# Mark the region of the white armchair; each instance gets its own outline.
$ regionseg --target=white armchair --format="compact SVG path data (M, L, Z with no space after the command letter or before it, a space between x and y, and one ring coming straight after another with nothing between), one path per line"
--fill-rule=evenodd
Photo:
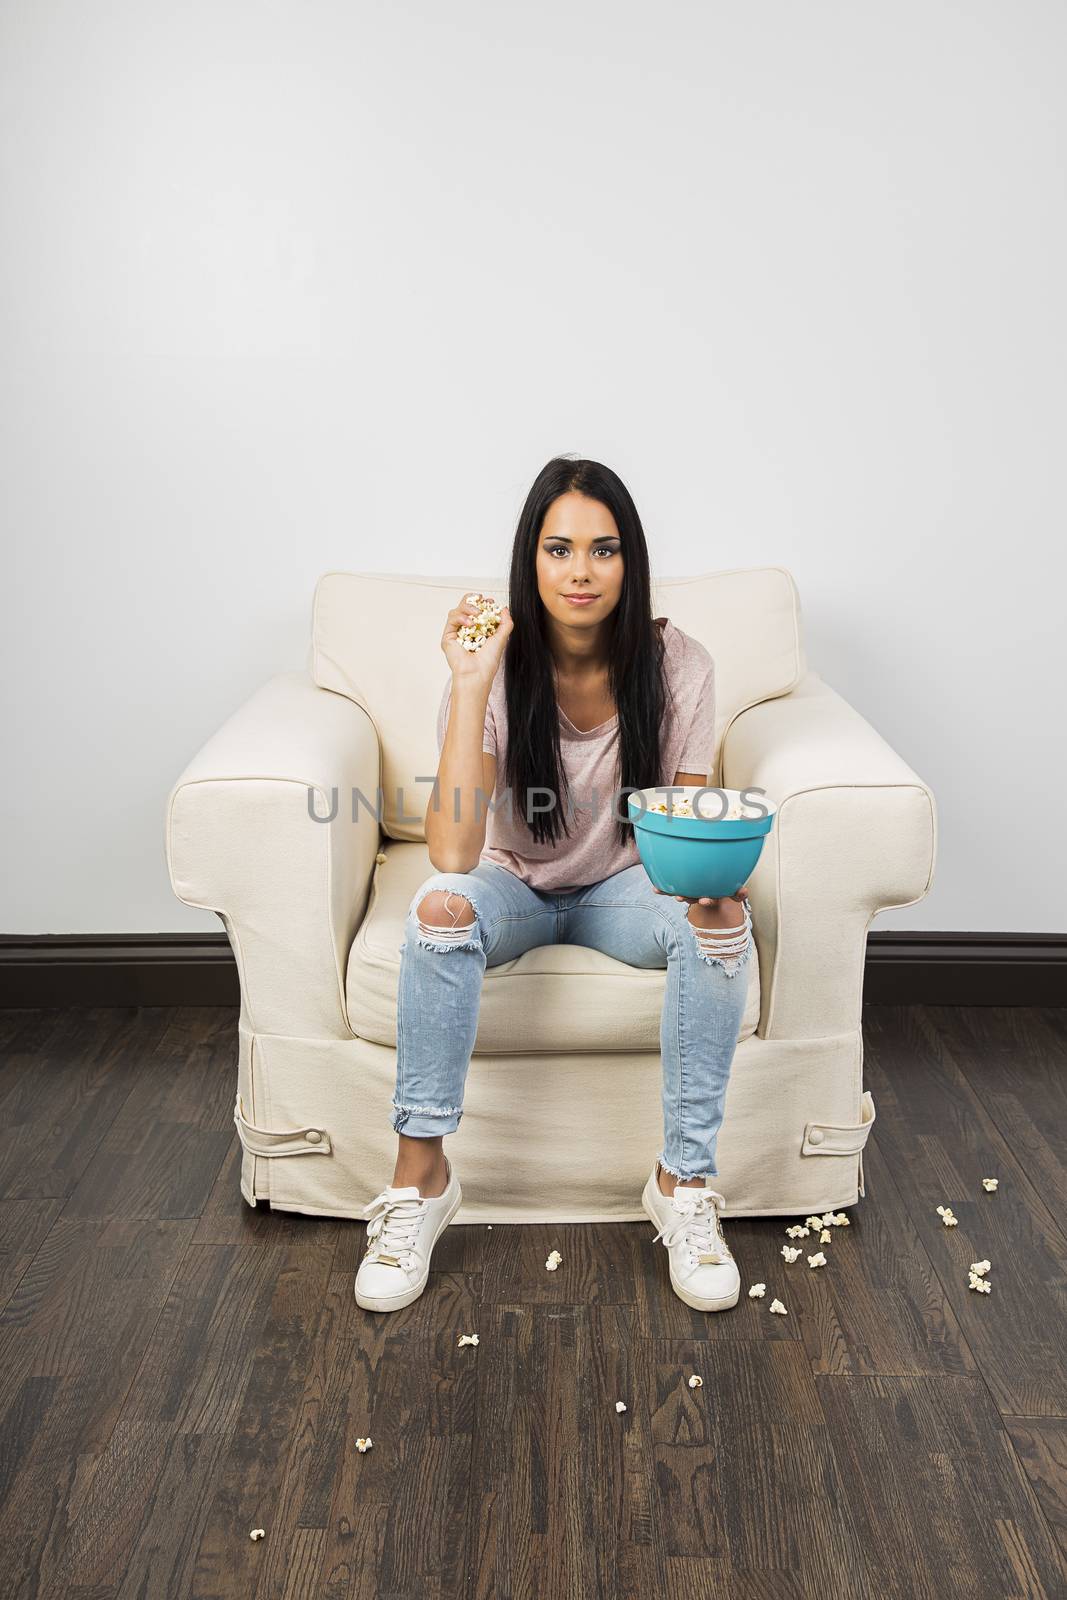
M421 823L437 762L433 721L447 672L438 644L444 613L469 588L507 597L501 578L327 573L316 586L308 668L272 677L209 739L178 778L167 801L166 854L175 895L222 917L238 964L241 994L234 1122L243 1147L240 1189L250 1205L356 1218L392 1172L396 993L404 912L431 869ZM701 640L717 660L717 758L709 783L764 789L779 812L750 883L756 951L718 1145L717 1179L729 1215L803 1214L848 1206L863 1194L862 1152L876 1113L862 1082L861 1000L867 927L878 910L914 903L929 890L936 853L936 811L930 790L866 721L804 664L796 584L781 567L716 573L655 584L655 609ZM448 1140L465 1184L458 1222L644 1220L639 1195L662 1135L658 1035L665 971L630 968L595 950L565 945L541 947L486 971L461 1127Z

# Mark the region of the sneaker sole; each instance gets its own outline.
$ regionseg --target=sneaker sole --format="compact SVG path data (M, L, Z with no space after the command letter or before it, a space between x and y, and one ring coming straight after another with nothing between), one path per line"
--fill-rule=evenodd
M695 1295L692 1291L678 1284L669 1265L669 1274L672 1288L682 1301L695 1309L712 1312L733 1308L738 1303L740 1292L740 1281L731 1295L717 1298L706 1298ZM650 1208L646 1194L642 1194L642 1207L658 1234L662 1225Z
M433 1236L427 1256L427 1271L422 1281L394 1296L388 1297L361 1295L354 1283L354 1293L356 1302L361 1308L373 1311L386 1312L402 1308L417 1299L425 1289L428 1282L433 1249L444 1230L451 1222L461 1205L462 1193L457 1180L457 1192L455 1200L441 1219Z

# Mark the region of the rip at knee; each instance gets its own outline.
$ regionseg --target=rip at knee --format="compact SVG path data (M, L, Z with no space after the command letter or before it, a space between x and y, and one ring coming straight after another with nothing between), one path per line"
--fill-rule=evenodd
M753 945L751 926L751 911L747 899L743 904L743 921L733 927L718 929L705 929L697 926L687 919L696 941L698 954L707 964L720 966L727 977L733 977L746 966L751 956Z
M469 897L454 890L436 890L428 893L419 902L415 911L417 942L425 947L440 951L459 948L478 949L477 936L471 932L476 918L476 907Z

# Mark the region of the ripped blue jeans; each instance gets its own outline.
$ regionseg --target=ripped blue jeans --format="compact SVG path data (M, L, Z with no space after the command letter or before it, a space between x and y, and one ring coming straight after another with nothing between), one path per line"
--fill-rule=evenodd
M392 1123L395 1132L423 1138L455 1132L462 1116L464 1085L476 1034L485 967L513 960L532 947L556 943L583 944L634 967L667 968L660 1032L664 1142L658 1158L663 1169L680 1179L717 1175L716 1145L729 1077L745 1007L753 943L749 902L736 903L743 916L732 938L723 929L721 949L738 953L712 955L709 938L688 921L688 904L655 892L643 864L636 864L597 883L561 892L539 892L500 865L481 860L470 873L435 873L420 886L408 909L401 955L397 1016L397 1070ZM418 906L435 889L450 894L445 915L420 919ZM473 907L473 923L453 925L470 914Z

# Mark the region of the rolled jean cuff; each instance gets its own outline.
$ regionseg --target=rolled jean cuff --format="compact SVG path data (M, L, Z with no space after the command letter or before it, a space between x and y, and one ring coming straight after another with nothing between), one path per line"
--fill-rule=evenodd
M666 1159L665 1151L661 1151L657 1159L658 1164L664 1173L674 1177L679 1181L686 1182L698 1177L717 1177L718 1174L714 1158L708 1161L701 1172L692 1173L683 1171L673 1165Z
M464 1113L462 1107L435 1108L400 1105L393 1101L391 1124L394 1132L410 1137L435 1137L456 1131Z

